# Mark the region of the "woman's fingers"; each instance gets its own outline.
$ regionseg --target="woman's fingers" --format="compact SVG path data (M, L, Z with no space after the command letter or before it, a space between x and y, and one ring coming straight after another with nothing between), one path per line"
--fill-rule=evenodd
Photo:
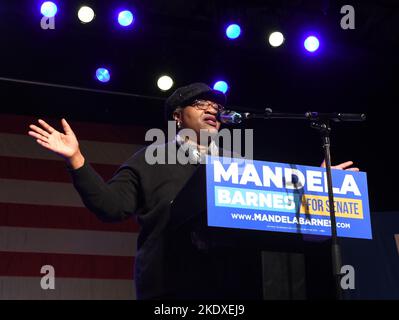
M68 134L66 135L73 133L73 132L70 126L67 121L63 118L61 121L65 134Z
M353 161L349 161L342 163L333 167L333 168L337 169L341 169L344 170L352 165L353 165Z
M51 146L49 145L50 144L39 139L35 140L37 141L37 143L46 148L50 150L52 150Z
M345 162L331 167L332 169L345 170L358 172L359 170L360 172L359 168L355 167L351 168L349 167L352 166L354 164L353 161L347 161ZM325 159L324 159L321 165L321 167L325 168L326 166L326 164Z
M28 127L34 131L45 137L48 137L50 134L46 131L35 125L32 124Z
M45 130L51 134L56 131L56 130L43 120L41 119L38 120L38 121L42 126Z
M36 139L47 143L48 139L49 138L38 133L33 131L29 131L28 134L33 137L36 138Z

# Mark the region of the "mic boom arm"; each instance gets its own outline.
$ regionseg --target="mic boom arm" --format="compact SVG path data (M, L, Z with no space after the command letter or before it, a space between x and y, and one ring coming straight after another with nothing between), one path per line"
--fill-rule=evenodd
M366 120L366 115L362 113L363 114L343 113L330 113L308 112L302 114L290 113L274 113L271 108L266 108L264 113L256 113L246 112L242 113L231 110L226 110L219 113L218 116L219 121L226 124L238 124L247 119L299 119L315 121L326 120L330 120L336 122L341 122L356 121L358 122Z

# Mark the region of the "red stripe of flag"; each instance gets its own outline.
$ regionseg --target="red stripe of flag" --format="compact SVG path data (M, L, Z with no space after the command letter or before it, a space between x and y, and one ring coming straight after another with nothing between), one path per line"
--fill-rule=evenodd
M29 180L53 182L64 182L71 183L71 179L64 161L22 158L12 157L0 157L0 178L7 179ZM103 164L92 164L91 165L102 178L106 181L110 179L115 173L119 166Z
M0 203L0 226L38 228L68 229L77 230L109 231L126 232L138 232L140 228L134 218L120 222L112 223L101 222L95 215L85 208L76 208L57 206L33 205L22 204Z
M136 125L132 126L124 125L116 125L95 123L77 122L66 119L77 136L79 140L91 140L105 142L125 143L132 144L143 144L147 128ZM0 114L0 124L1 132L26 135L29 130L29 125L32 124L38 125L37 121L39 117L16 115ZM56 129L60 131L62 130L61 119L55 119L44 117L43 119Z
M134 257L107 256L85 255L67 254L45 253L30 253L8 252L0 252L0 276L41 277L45 275L40 273L42 266L47 265L53 266L55 270L55 277L97 279L129 279L133 280L134 276Z

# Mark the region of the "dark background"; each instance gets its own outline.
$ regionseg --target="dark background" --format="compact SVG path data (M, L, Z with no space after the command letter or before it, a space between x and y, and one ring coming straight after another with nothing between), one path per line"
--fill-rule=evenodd
M193 82L202 81L211 85L222 77L230 84L228 95L229 106L261 110L269 106L276 112L336 111L366 113L368 121L361 123L333 124L332 141L332 157L334 165L350 159L368 175L370 206L372 211L391 210L398 209L396 198L398 181L396 153L398 104L399 2L394 0L374 1L290 0L284 1L211 1L207 0L173 1L59 1L55 30L41 30L40 25L39 1L2 1L0 8L1 49L0 54L0 77L127 93L132 95L121 95L59 88L0 80L1 113L24 114L73 120L160 127L164 126L163 101L175 88ZM323 158L319 134L304 121L273 121L251 120L246 126L255 130L255 159L311 165L319 165ZM320 34L321 48L317 55L310 56L301 48L304 33L314 30ZM132 27L124 30L115 24L116 9L125 5L133 9L136 19ZM340 9L345 3L355 7L355 30L342 30ZM285 34L286 42L281 48L271 48L266 41L266 34L276 27ZM94 22L84 25L79 22L76 14L79 7L84 4L92 6L96 14ZM240 23L243 30L242 36L234 41L228 41L224 34L225 24L235 21ZM157 77L165 73L173 77L175 84L170 92L161 92L156 85ZM94 80L94 72L99 65L111 68L111 81L105 85Z

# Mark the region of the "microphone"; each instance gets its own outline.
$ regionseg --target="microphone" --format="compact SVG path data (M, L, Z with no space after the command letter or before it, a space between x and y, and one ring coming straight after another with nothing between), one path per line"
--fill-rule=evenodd
M231 110L224 110L220 112L219 111L217 118L221 123L226 124L237 124L241 123L244 119L248 119L250 115L249 113L239 113L235 111Z

